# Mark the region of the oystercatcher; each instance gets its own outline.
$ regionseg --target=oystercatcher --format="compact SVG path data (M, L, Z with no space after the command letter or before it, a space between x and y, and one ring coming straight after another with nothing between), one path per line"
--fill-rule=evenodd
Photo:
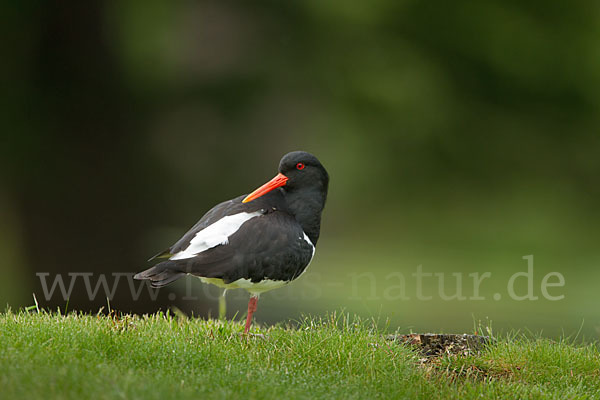
M314 155L302 151L296 151L284 155L279 164L279 173L272 179L251 193L219 204L205 214L183 237L167 250L149 259L168 258L149 269L137 274L133 278L150 280L153 287L162 287L188 274L199 277L203 282L213 284L226 289L242 288L250 293L247 318L244 333L248 333L260 293L284 286L300 276L306 269L314 255L316 245L319 238L321 216L326 200L329 178L327 171Z

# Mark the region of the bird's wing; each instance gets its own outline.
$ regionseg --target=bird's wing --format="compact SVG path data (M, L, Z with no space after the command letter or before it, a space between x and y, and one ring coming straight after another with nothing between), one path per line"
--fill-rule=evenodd
M153 286L162 286L186 274L191 274L202 277L222 279L226 284L243 278L255 283L266 279L278 281L289 281L298 277L310 262L314 253L314 247L294 217L285 212L271 211L246 221L228 238L228 242L207 249L187 258L171 259L160 263L148 270L138 274L140 279L151 279Z
M189 247L191 241L196 235L199 232L226 216L247 210L248 207L241 203L241 201L245 196L240 196L238 197L221 203L215 206L203 215L201 219L180 238L177 242L167 249L155 255L148 260L149 261L160 258L169 258Z
M274 211L253 219L242 225L238 231L230 237L228 245L211 249L211 258L219 259L230 254L229 266L217 272L225 282L232 282L241 278L257 282L265 279L291 281L302 273L311 260L314 253L314 247L295 218L286 212ZM197 270L193 270L192 273L202 276L204 269L201 265ZM202 263L202 257L198 260Z

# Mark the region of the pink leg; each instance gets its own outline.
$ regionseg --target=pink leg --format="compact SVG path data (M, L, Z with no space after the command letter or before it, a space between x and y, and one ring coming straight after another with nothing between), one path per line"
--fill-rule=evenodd
M244 334L248 334L252 320L253 314L256 311L257 307L258 296L254 295L251 295L248 305L248 312L247 319L245 327Z

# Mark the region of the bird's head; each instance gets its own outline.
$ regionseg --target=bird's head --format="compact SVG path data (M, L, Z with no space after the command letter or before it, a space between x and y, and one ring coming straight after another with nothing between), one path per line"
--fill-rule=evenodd
M312 154L302 151L295 151L284 155L279 164L279 174L269 181L248 195L243 201L245 203L249 202L277 188L282 187L286 193L318 191L325 197L327 193L329 178L328 173L318 159Z

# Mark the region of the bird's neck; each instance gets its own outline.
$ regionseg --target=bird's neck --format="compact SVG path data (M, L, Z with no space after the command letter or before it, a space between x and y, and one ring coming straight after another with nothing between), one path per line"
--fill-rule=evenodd
M319 238L320 230L321 214L324 207L327 193L317 189L312 190L304 190L300 192L292 191L288 191L284 192L287 204L290 211L299 223L306 234L315 246Z

